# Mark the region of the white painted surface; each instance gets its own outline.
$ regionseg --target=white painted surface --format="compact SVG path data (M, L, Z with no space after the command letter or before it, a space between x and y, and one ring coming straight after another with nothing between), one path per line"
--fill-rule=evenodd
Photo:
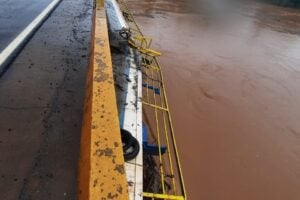
M112 30L115 31L121 30L123 28L129 29L127 28L129 28L123 16L119 6L115 0L105 0L105 7L108 17L107 17Z
M132 82L128 82L127 89L126 103L124 117L123 128L127 130L139 141L140 147L140 152L136 158L126 163L125 165L127 180L129 184L129 188L128 188L131 200L142 200L143 186L143 160L142 137L142 100L141 102L142 94L142 72L138 69L134 59L134 52L130 47L126 59L126 64L129 69L128 77Z
M126 22L123 16L119 6L115 0L105 0L105 7L107 15L109 31L110 35L110 41L111 45L115 46L119 46L119 42L128 41L126 40L120 36L119 32L122 30L129 30L129 27Z
M0 72L2 71L4 66L9 60L12 57L16 54L21 45L25 43L25 42L29 37L36 29L47 17L58 4L61 0L53 0L34 20L11 42L1 53L0 56Z

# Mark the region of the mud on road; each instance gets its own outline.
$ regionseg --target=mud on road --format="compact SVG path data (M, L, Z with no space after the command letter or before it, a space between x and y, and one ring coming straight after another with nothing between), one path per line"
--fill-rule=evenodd
M79 155L82 113L85 90L85 84L88 61L89 46L93 5L91 0L63 0L46 22L42 26L25 47L0 80L0 189L1 199L5 200L26 199L76 199L77 187L77 170Z

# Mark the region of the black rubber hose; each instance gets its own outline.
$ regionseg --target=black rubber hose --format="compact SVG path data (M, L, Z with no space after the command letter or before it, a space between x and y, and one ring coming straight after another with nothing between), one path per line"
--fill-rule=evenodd
M133 138L130 132L124 129L121 129L121 138L123 146L123 150L124 152L128 150L131 146L133 141Z
M129 161L135 158L138 154L140 150L140 146L139 143L136 138L132 137L132 144L128 150L124 151L124 157L125 161Z

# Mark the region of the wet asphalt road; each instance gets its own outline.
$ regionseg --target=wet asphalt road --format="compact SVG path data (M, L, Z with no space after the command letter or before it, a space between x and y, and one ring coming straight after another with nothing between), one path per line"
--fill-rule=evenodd
M27 1L21 0L0 0L0 52L21 32L25 29L27 25L46 8L52 0L25 0Z
M77 171L80 143L80 136L87 67L91 25L92 9L92 0L63 0L47 20L39 29L0 79L0 200L7 200L26 199L49 200L76 199L77 187ZM31 7L35 13L45 7L47 1L41 1L40 5ZM6 3L11 5L13 1L1 1L1 11ZM34 13L23 20L27 22L34 17ZM1 29L1 34L9 34L9 30ZM9 26L1 21L1 26ZM17 26L18 20L14 20L16 24L10 26ZM22 19L24 14L20 14L16 11ZM36 0L31 0L30 2L39 2Z

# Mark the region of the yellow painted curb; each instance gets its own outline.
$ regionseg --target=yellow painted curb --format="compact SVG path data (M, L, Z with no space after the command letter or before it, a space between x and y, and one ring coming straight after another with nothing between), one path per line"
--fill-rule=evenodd
M90 63L87 80L87 89L83 122L81 144L81 151L79 167L79 200L96 200L109 199L128 200L129 198L126 179L122 146L120 134L120 130L114 84L112 64L109 43L106 16L103 6L95 11L94 22L94 33L91 52Z

